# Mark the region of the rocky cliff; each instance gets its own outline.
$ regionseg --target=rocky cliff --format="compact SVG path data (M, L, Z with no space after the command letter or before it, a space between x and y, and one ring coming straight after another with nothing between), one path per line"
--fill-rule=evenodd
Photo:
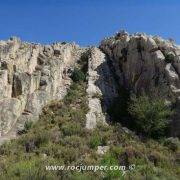
M49 45L43 45L23 42L16 38L12 38L7 41L0 41L0 139L9 138L16 135L17 130L21 128L26 120L36 120L42 108L49 102L53 100L62 99L66 93L66 89L70 84L71 80L68 75L76 62L80 57L83 50L78 46L74 44L56 43Z
M180 122L179 110L180 108L180 47L176 45L170 40L165 40L160 37L156 36L149 36L143 33L139 33L131 35L124 31L120 31L115 36L105 39L101 43L100 48L108 57L109 61L111 61L115 74L117 75L119 84L132 94L140 94L145 93L154 97L158 96L162 97L167 105L175 104L176 112L174 119L172 123L173 128L171 133L175 136L179 136Z
M171 41L165 40L159 37L148 36L142 33L130 35L122 30L114 36L103 40L98 48L94 47L86 48L80 48L77 44L61 43L55 43L51 45L45 45L23 42L16 38L12 38L7 41L0 41L0 141L2 141L16 136L16 132L22 127L27 120L37 120L43 106L53 100L62 99L66 93L67 89L71 83L70 75L76 63L81 57L83 53L88 51L88 83L87 90L89 110L86 116L86 127L92 130L96 125L97 121L107 122L109 118L106 112L113 99L118 96L119 87L123 87L131 93L139 94L146 93L150 95L157 95L164 98L164 102L168 105L175 104L176 112L173 123L172 135L179 136L180 122L179 102L180 100L180 48Z

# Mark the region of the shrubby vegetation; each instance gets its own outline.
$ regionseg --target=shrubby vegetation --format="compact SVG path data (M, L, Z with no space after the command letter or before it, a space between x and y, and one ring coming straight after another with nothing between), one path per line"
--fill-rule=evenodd
M118 122L122 124L124 126L134 131L138 134L142 135L146 137L158 139L158 138L165 137L167 134L170 121L174 113L173 109L170 107L165 105L163 98L159 97L152 97L148 96L145 94L137 96L131 96L128 94L128 90L122 89L121 89L119 97L115 98L108 110L108 114L110 115L112 122Z
M73 72L71 77L74 82L85 81L86 76L85 75L82 71L83 70L80 70L76 68L75 68Z
M86 52L82 53L80 60L78 62L77 67L75 67L75 68L71 76L71 77L74 82L78 82L85 81L86 79L87 72L88 66L88 61L87 59L89 55L89 52L88 51L84 51Z
M172 63L174 59L174 58L173 54L166 54L165 57L165 62L168 63Z
M168 124L169 124L169 119L173 112L170 107L166 106L163 100L159 98L151 98L145 95L141 95L143 96L135 97L137 96L132 97L131 102L129 105L129 109L128 107L129 112L135 120L136 128L145 135L149 137L155 137L157 138L166 134L164 134Z

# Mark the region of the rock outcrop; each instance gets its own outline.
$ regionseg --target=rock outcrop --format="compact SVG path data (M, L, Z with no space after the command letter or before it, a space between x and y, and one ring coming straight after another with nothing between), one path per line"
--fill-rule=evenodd
M144 93L155 96L159 96L163 97L166 103L169 104L176 102L177 111L179 110L180 88L180 47L175 45L173 42L163 39L159 37L148 36L143 33L139 33L131 35L124 31L121 31L114 36L103 40L101 43L100 48L108 57L112 62L115 72L118 77L119 84L127 89L131 93L140 94ZM179 136L180 123L179 112L172 125L178 130L173 129L172 135Z
M96 47L90 49L90 54L88 62L88 86L87 91L88 99L89 111L86 116L87 117L86 124L86 128L91 129L95 128L98 121L104 123L105 123L108 117L105 115L106 109L113 99L113 98L118 96L117 90L116 87L116 83L110 70L107 59L106 55L97 48L94 48ZM102 105L101 100L102 98L104 102Z
M27 120L33 120L37 119L40 112L43 106L44 106L49 102L56 99L62 99L66 93L67 88L70 84L71 80L69 77L68 70L74 67L74 65L81 55L82 50L78 46L73 43L71 44L55 43L51 45L43 45L23 42L16 38L12 38L7 41L0 41L0 140L17 125L16 129L20 128L20 124L22 127L26 119Z

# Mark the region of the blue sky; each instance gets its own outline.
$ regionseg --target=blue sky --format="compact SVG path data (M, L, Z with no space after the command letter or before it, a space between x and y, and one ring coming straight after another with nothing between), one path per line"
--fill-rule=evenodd
M173 38L180 45L180 0L0 0L0 39L7 39L11 36L17 36L26 41L45 43L51 43L57 41L66 41L70 42L74 41L82 46L91 45L98 45L101 40L105 37L113 34L120 29L126 29L129 33L140 32L145 32L148 34L159 35L165 38Z

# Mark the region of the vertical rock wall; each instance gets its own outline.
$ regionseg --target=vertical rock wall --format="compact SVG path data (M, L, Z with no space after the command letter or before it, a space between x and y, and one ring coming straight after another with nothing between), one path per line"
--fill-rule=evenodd
M119 76L119 84L124 87L128 89L131 93L140 94L144 92L150 95L163 97L167 103L171 103L176 101L176 107L177 111L179 110L180 88L180 47L175 45L173 42L157 37L147 36L146 34L140 33L130 35L122 30L114 36L110 38L105 39L101 42L100 49L112 60L116 75ZM180 136L180 118L178 112L173 123L172 134L176 136Z
M57 99L62 99L66 93L66 91L71 82L71 80L68 75L67 71L74 67L75 62L79 59L81 53L81 49L77 45L73 44L65 44L57 43L50 45L44 45L22 42L17 38L12 38L7 41L0 41L0 139L8 135L11 131L15 132L16 127L24 124L25 120L35 120L38 116L41 111L42 107L52 100Z
M104 123L105 123L108 118L105 112L106 112L106 107L110 104L114 97L118 95L116 87L116 83L110 70L107 59L106 55L97 48L94 48L96 47L90 49L90 57L88 61L88 86L87 91L88 97L89 111L86 116L86 128L91 129L95 128L98 121ZM103 104L101 101L103 98Z

